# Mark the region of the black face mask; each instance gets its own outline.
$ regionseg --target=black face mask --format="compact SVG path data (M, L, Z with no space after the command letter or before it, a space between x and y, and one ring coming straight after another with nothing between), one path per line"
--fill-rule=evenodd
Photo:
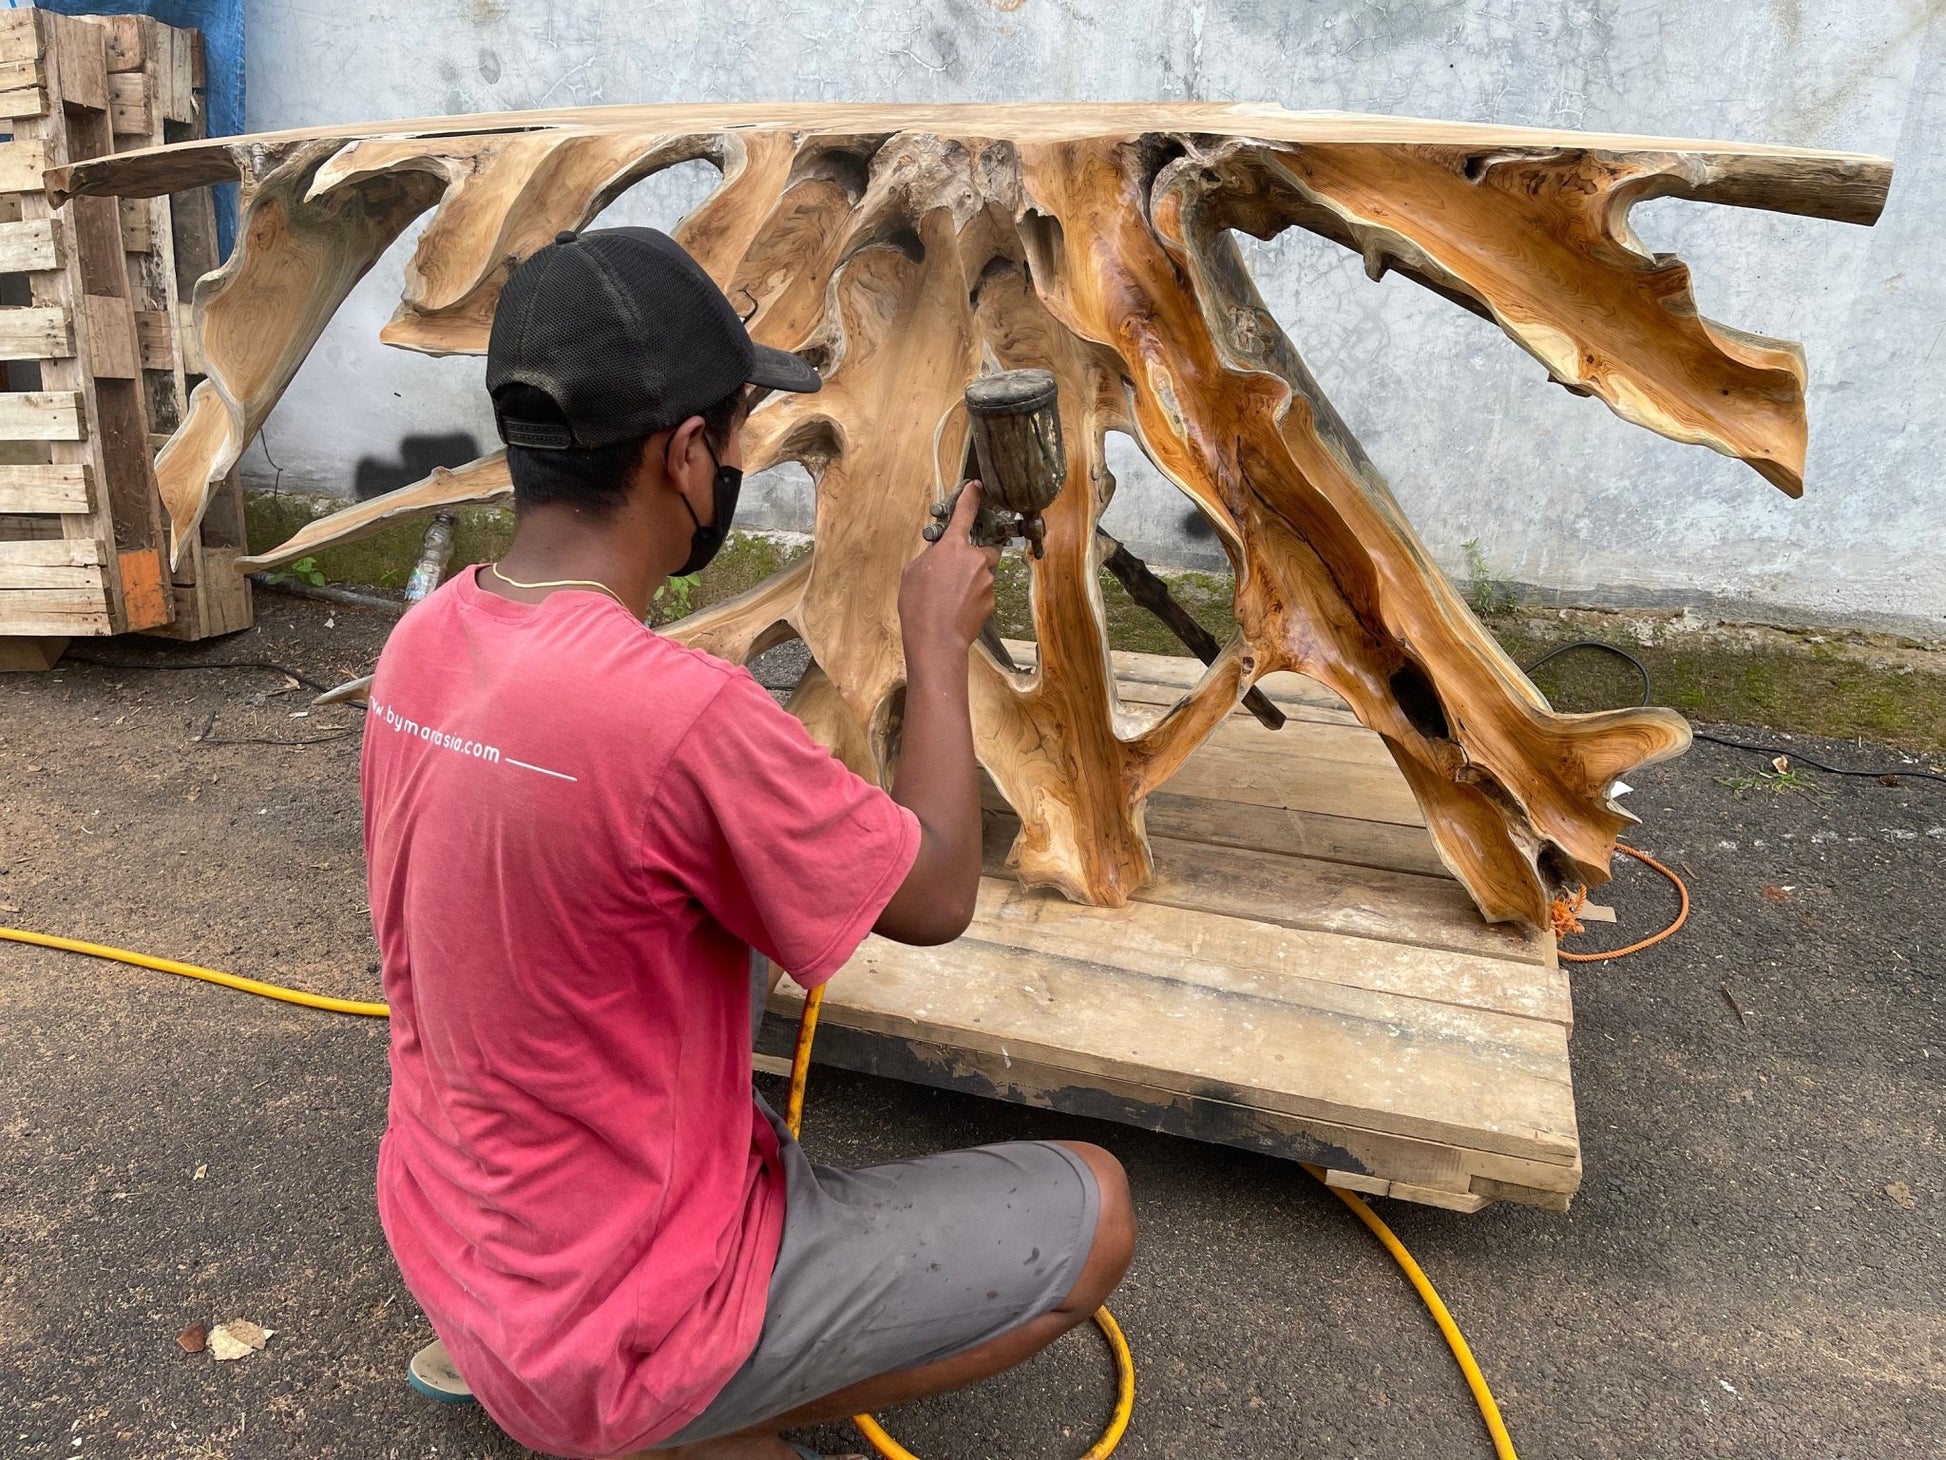
M718 459L705 434L702 439L716 467L713 483L714 518L709 526L702 525L685 493L680 495L695 524L688 557L672 576L685 577L699 572L711 562L721 548L732 521L739 497L743 474L740 468L725 465Z

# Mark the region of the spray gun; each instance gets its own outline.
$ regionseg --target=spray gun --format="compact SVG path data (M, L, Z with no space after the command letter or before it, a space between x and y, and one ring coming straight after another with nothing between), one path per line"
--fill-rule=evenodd
M1015 537L1024 538L1034 558L1044 556L1045 525L1041 515L1061 491L1066 479L1066 457L1060 427L1056 378L1049 370L1020 369L983 376L967 386L964 398L969 420L969 446L964 474L982 482L982 504L971 531L971 541L980 546L1003 548ZM922 530L926 541L937 541L951 517L963 486L931 509L935 520Z
M1045 528L1042 516L1065 484L1067 467L1059 420L1057 382L1050 370L1021 369L982 376L967 387L964 398L969 420L969 444L962 476L977 478L983 485L982 505L969 535L976 545L1003 549L1016 537L1024 538L1034 558L1043 557ZM1168 586L1122 544L1097 527L1096 540L1101 562L1139 604L1157 616L1207 666L1221 654L1221 643L1173 598ZM1286 718L1260 689L1251 686L1242 697L1242 705L1270 729L1282 728ZM935 520L922 530L928 543L940 539L964 487L931 509ZM999 663L1017 668L990 619L979 637Z

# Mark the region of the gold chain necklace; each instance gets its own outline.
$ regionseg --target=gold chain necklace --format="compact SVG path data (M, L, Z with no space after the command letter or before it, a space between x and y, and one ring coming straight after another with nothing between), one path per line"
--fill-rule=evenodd
M546 580L527 582L513 579L500 570L496 562L487 566L502 581L510 586L529 590L547 588L570 587L584 587L594 589L606 594L620 605L634 617L634 611L618 593L607 585L595 580Z

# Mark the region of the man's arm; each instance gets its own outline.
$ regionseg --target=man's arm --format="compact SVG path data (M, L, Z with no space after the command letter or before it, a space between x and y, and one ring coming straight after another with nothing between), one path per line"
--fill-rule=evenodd
M982 841L978 771L974 755L968 694L968 653L995 606L994 573L999 551L972 545L969 534L982 496L979 484L967 484L943 536L915 558L902 575L899 602L907 681L899 764L890 795L921 823L921 844L912 867L874 924L874 931L903 944L928 945L950 942L964 932L973 915L980 873Z

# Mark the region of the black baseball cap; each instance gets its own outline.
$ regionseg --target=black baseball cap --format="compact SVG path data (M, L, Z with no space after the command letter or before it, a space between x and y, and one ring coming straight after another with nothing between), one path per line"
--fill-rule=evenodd
M717 404L746 384L794 392L816 392L822 384L818 373L796 354L754 344L727 298L697 262L667 234L643 226L561 233L516 268L500 294L490 334L486 385L496 399L496 426L507 445L543 450L599 447L666 429ZM535 388L554 401L561 419L531 420L508 416L499 408L499 390L515 382Z

